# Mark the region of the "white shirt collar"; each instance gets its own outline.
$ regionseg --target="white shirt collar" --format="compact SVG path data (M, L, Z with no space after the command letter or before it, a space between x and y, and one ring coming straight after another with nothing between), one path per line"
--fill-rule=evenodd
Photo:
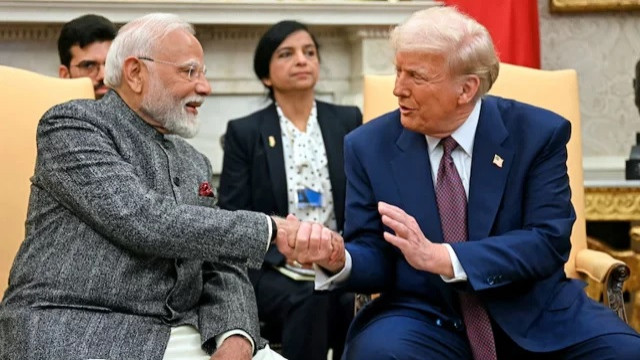
M478 124L482 101L480 98L476 103L472 111L465 122L457 129L451 135L458 144L461 149L470 156L472 153L476 129ZM441 139L426 135L425 136L428 144L429 152L432 152L439 143Z

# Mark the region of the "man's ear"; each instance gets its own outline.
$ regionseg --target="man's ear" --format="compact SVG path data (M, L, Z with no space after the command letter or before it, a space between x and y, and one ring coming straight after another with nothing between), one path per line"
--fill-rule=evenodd
M62 78L71 78L70 69L66 66L61 64L60 66L59 64L59 77Z
M480 80L478 76L474 74L470 75L465 75L461 84L461 90L458 98L458 102L460 105L467 104L473 100L477 93L479 88Z
M122 74L123 72L123 86L125 82L131 90L135 93L141 93L144 87L143 85L146 80L147 76L146 69L143 69L142 62L138 59L134 57L130 57L124 60Z
M270 78L266 77L267 78L262 78L261 81L265 86L270 88L272 85L272 80L271 82Z

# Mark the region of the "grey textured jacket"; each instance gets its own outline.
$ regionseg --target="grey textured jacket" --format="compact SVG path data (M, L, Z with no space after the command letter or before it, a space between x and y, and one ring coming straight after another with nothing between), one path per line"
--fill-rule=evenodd
M31 188L25 238L12 267L8 288L0 308L0 359L161 359L168 341L171 326L190 324L199 329L205 349L214 350L213 337L231 329L242 329L252 336L259 348L265 344L260 338L254 292L246 274L247 267L260 268L267 247L268 219L264 214L242 211L229 212L215 208L213 198L198 196L199 184L212 179L211 167L207 159L184 141L174 136L162 135L136 115L113 90L100 101L80 100L56 106L43 115L37 130L37 159Z

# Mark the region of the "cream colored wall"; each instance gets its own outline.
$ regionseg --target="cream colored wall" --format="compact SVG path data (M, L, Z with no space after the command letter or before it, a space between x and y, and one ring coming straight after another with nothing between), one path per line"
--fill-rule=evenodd
M635 142L635 133L640 131L640 116L634 102L634 94L631 82L635 75L635 64L640 58L640 13L605 13L549 14L548 0L538 0L539 5L542 63L542 67L546 69L575 68L579 77L585 173L587 179L624 178L624 161L629 155L631 145Z
M269 25L284 19L295 19L306 23L319 40L322 58L320 80L316 88L320 99L346 104L362 104L361 92L362 74L392 71L390 51L386 51L388 29L419 9L437 5L434 1L429 0L388 3L383 1L345 1L337 2L330 0L298 1L279 1L245 0L236 3L228 0L163 0L151 9L147 0L134 0L119 2L96 0L91 2L27 0L21 2L0 2L0 64L17 67L53 76L57 76L58 60L56 42L62 23L85 13L100 13L115 22L122 23L152 11L161 11L173 13L196 25L197 35L203 46L208 73L207 78L212 86L212 93L201 109L201 132L189 142L210 158L215 174L221 170L222 154L219 139L226 129L226 122L230 119L248 114L266 105L264 88L254 75L252 66L253 52L259 38Z
M389 74L393 72L386 36L390 23L399 21L418 8L429 6L434 2L403 1L394 3L374 2L353 3L336 12L334 5L318 6L323 1L313 2L304 1L293 7L263 1L263 9L256 11L253 4L242 7L229 1L189 2L166 1L163 11L176 12L188 20L196 23L204 47L214 94L203 109L205 118L203 131L193 142L213 159L215 169L219 170L221 155L217 140L229 118L245 114L261 106L262 88L252 75L251 58L254 45L267 24L277 21L278 16L299 19L311 24L319 34L324 61L318 88L323 97L342 103L361 105L361 74ZM624 162L635 139L635 132L640 130L640 116L633 102L632 81L635 63L640 57L640 13L626 13L548 14L548 0L539 0L542 64L545 69L575 68L579 74L586 179L623 178ZM38 6L4 7L0 0L0 13L7 15L0 20L0 64L24 68L56 76L58 63L55 45L60 23L87 11L105 14L118 22L140 15L141 7L98 1L90 3L94 8L72 7L73 3L62 9L51 8L44 14ZM26 24L31 18L34 24Z

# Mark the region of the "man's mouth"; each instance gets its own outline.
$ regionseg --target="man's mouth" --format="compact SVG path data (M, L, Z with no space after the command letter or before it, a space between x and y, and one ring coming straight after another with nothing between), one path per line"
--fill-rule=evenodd
M202 105L202 103L200 102L187 102L185 105L186 110L190 113L196 115L198 114L198 109L196 109Z
M413 111L415 109L406 106L400 105L399 106L399 107L401 114L407 114Z
M103 95L108 91L108 87L106 86L102 83L99 84L94 86L94 92L97 94Z

